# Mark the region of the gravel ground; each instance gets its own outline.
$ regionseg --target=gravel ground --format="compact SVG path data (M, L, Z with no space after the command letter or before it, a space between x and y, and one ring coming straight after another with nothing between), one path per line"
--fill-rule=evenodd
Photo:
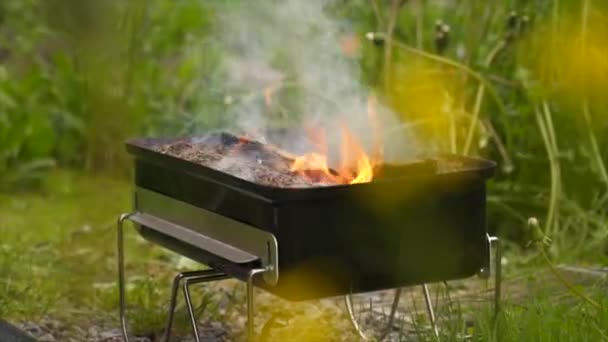
M18 327L32 336L41 342L48 342L61 341L70 342L93 341L100 341L107 342L122 341L120 330L115 327L101 323L94 323L93 326L86 328L75 326L69 326L60 321L48 318L45 318L38 322L30 322L17 324ZM135 341L140 342L151 342L152 339L145 337L137 337Z
M256 293L256 335L263 337L262 341L356 341L356 336L345 314L342 297L315 301L294 303L282 300L262 291ZM122 341L121 333L115 322L91 322L91 327L81 327L68 325L58 320L46 318L36 322L17 323L16 326L42 342L64 341L69 342L91 341L102 342L115 342ZM222 321L203 322L198 328L203 342L243 341L246 322L245 307L239 304L230 312L224 312ZM359 322L366 331L376 333L385 327L385 317L392 301L392 291L384 291L365 295L358 295L355 299L355 309ZM136 336L134 342L152 342L159 341L158 333L147 336ZM171 337L173 342L194 342L188 331L182 336ZM399 329L395 329L386 341L398 341ZM400 318L405 319L402 313Z
M262 341L355 341L357 337L345 314L343 298L333 298L304 302L288 302L261 290L256 290L256 309L255 322L256 336L263 337ZM244 297L244 286L236 280L224 280L212 289L219 307L213 322L202 316L199 328L203 342L243 341L246 322L246 311ZM37 322L14 323L16 326L42 342L62 341L69 342L91 341L106 342L122 341L118 323L109 321L90 321L89 327L80 327L66 324L56 319L45 318ZM440 329L445 322L450 304L456 302L471 309L489 305L493 293L492 284L474 277L469 279L442 284L434 284L430 286ZM429 334L430 328L424 305L421 286L403 288L394 324L385 341L401 341L406 334L406 341L416 341L420 333ZM354 310L358 322L367 334L376 336L387 327L388 315L393 301L394 290L354 295ZM599 270L568 266L559 266L564 275L576 284L583 285L590 282L606 281L608 274L606 269ZM503 282L503 295L511 301L525 301L530 294L530 280L526 278L514 278ZM542 282L545 286L540 287L546 293L564 293L562 285L546 281L554 278L547 270L536 274L535 282ZM187 328L180 335L171 337L173 342L194 342ZM138 336L133 340L139 342L157 342L160 334L156 332L145 336Z
M30 322L26 323L16 324L16 326L41 342L85 342L119 342L123 341L120 329L114 325L106 324L99 324L85 329L79 327L67 326L56 320L48 319L44 319L37 323ZM202 341L211 342L230 341L228 333L228 327L219 322L211 322L198 326ZM159 336L135 336L132 341L139 342L154 342L160 340ZM177 336L172 338L172 341L179 342L193 342L194 338L187 336Z

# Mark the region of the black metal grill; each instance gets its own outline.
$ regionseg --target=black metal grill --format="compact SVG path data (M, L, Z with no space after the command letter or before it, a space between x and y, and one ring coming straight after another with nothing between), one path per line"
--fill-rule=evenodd
M441 157L458 167L450 171L438 171L434 168L395 168L390 175L370 183L312 188L274 188L251 183L210 168L157 152L153 148L157 140L134 140L128 144L129 152L135 156L136 211L171 222L185 230L209 238L208 247L213 249L211 240L234 248L226 255L208 250L206 246L143 226L141 232L143 236L182 254L218 269L231 269L227 273L243 280L246 273L238 270L270 265L278 266L274 272L256 284L286 299L299 300L369 291L470 276L487 266L489 252L485 219L485 181L493 172L494 162L455 156ZM315 284L324 286L304 287L297 280L305 279L308 274L316 276Z
M144 238L211 267L213 271L191 274L180 274L175 281L167 331L170 331L177 287L183 278L186 282L186 300L188 280L199 282L234 277L248 282L249 336L252 332L253 284L288 300L302 300L350 294L467 277L489 269L490 241L486 228L486 181L494 174L495 162L453 155L446 155L407 165L386 165L383 172L370 183L303 188L284 188L270 187L247 181L205 166L158 152L158 145L173 142L166 139L138 139L127 143L128 150L135 158L135 193L134 212L121 218L120 223L127 218L136 223L140 233ZM121 315L124 335L127 336L125 312L122 224L119 224L119 269L121 293ZM198 340L194 314L190 311L195 336Z

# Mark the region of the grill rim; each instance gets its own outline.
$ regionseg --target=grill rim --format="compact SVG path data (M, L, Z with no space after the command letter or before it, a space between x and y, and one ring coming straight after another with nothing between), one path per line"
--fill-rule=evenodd
M382 179L375 179L371 182L355 184L340 184L324 186L298 187L280 187L261 184L243 179L228 173L223 172L204 165L156 151L150 148L155 145L176 142L190 138L134 138L126 142L126 150L136 158L140 158L163 167L190 174L197 177L203 177L212 182L224 185L241 192L247 192L252 196L267 201L272 202L292 196L306 196L355 187L364 187L374 183L388 183L398 181L400 178ZM446 171L431 173L422 173L418 172L413 175L407 164L399 165L385 164L389 167L403 168L404 177L419 177L423 179L441 176L447 176L461 178L477 178L484 181L494 176L497 165L495 161L479 158L446 153L442 153L435 156L436 159L452 160L457 159L467 166L451 171Z

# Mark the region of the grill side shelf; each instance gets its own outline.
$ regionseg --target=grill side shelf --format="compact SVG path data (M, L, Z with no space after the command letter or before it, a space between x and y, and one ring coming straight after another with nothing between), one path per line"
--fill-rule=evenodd
M264 280L270 285L276 284L278 280L278 244L274 235L268 232L229 218L158 193L138 186L135 193L135 209L137 213L132 220L141 225L152 229L162 234L201 249L236 264L246 264L259 260L263 267L271 269L263 274Z
M199 233L145 213L137 213L129 218L134 222L140 225L145 226L160 233L202 249L236 264L244 264L256 261L258 257L217 240L211 238Z

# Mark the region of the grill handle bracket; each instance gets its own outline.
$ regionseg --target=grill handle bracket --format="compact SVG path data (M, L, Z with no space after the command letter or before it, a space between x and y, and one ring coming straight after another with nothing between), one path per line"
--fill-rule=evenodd
M478 276L484 279L489 279L493 273L494 278L494 313L496 317L499 313L500 307L502 280L502 253L500 240L498 237L487 234L486 233L488 246L488 260L487 265L479 270ZM492 266L492 257L494 262L493 269Z
M499 250L499 238L495 236L491 236L487 233L486 236L488 247L488 260L486 265L479 270L478 275L481 278L488 279L491 275L493 271L492 268L492 255L494 254L495 263L496 271L498 271L499 266L498 262L500 262L499 257L500 259Z

